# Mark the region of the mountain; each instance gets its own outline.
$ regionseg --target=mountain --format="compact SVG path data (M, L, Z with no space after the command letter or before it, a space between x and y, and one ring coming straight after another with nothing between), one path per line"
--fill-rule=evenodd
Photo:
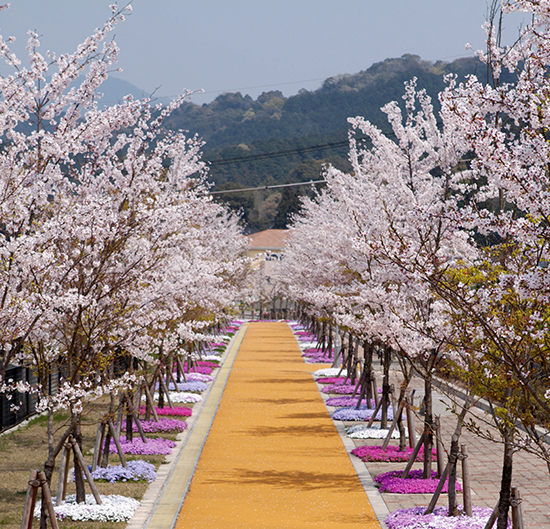
M228 183L238 187L262 186L319 179L323 164L330 163L343 170L348 170L347 117L363 116L387 132L389 128L386 117L379 109L390 101L402 102L404 83L416 77L418 88L425 88L437 108L437 94L445 87L444 76L453 72L461 81L466 75L473 74L486 82L487 74L486 66L475 58L462 58L449 63L425 61L414 55L405 55L400 58L388 59L355 74L338 75L325 80L320 89L313 91L302 90L297 94L287 98L279 91L264 92L255 100L238 92L222 94L210 103L201 106L187 102L172 115L167 123L168 128L188 130L204 140L203 158L210 162L209 180L217 185L215 189L227 188ZM276 207L282 196L280 191L263 191L254 193L254 211L245 211L251 230L270 228L278 212ZM223 196L226 201L240 203L240 207L246 209L243 200L236 200L237 194Z

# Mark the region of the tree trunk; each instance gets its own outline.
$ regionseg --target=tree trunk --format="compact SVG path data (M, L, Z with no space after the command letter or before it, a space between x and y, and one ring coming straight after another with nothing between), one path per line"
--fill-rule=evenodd
M381 410L381 422L380 429L387 429L388 406L390 402L390 392L389 375L391 360L391 352L390 348L385 346L383 352L383 373L382 396L383 402Z
M78 504L85 502L85 491L84 476L83 474L84 470L81 466L80 461L75 456L74 460L75 474L76 500ZM74 428L73 435L82 452L82 434L79 421Z
M451 447L449 457L448 492L449 516L458 516L458 510L456 488L457 464L459 451L458 438L457 436L453 435L451 443Z
M497 523L497 529L507 529L508 513L510 505L510 493L512 477L513 449L513 431L512 427L506 427L504 435L504 451L502 473Z

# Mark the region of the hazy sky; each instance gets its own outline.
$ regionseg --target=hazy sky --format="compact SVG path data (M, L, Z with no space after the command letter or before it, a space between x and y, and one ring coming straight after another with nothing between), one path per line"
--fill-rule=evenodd
M264 91L279 89L288 97L302 88L310 90L318 88L326 77L365 70L375 62L409 53L416 54L427 60L449 60L473 54L464 50L468 41L475 49L484 48L484 35L481 28L487 13L486 0L194 0L133 0L133 13L114 30L120 50L118 65L125 71L116 75L149 92L158 87L158 96L174 96L186 89L204 89L206 94L191 99L198 103L209 101L225 91L248 93L254 98ZM12 0L10 9L0 12L0 35L17 37L12 49L21 57L25 52L27 29L33 29L42 35L42 51L50 49L57 53L70 52L110 15L109 0ZM505 22L505 41L516 37L520 19L516 17Z

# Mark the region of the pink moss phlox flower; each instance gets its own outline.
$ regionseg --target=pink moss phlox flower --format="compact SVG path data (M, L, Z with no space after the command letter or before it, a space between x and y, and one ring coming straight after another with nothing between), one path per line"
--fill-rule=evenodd
M388 446L386 450L384 450L379 446L370 446L366 445L355 448L350 452L365 462L371 461L382 462L407 462L415 449L407 447L405 451L399 451L399 446ZM423 447L422 447L415 461L423 461ZM434 448L432 457L432 461L436 461L436 451Z
M187 407L181 406L175 406L173 409L169 407L164 407L160 408L155 406L156 413L161 416L177 416L188 417L192 415L192 409ZM146 407L141 405L139 412L142 415L144 415L146 411Z
M346 378L344 377L324 377L326 378L321 378L316 381L317 383L322 384L328 384L343 385Z
M132 442L127 441L125 436L120 436L120 443L124 454L143 455L167 455L172 452L172 448L176 446L175 442L171 440L162 438L146 438L148 443L144 443L139 436L134 438ZM110 445L109 452L112 453L117 453L116 445L112 438Z
M439 482L436 472L432 470L430 479L423 479L423 470L411 470L405 479L401 478L402 470L396 470L384 473L375 476L374 480L379 486L380 492L386 492L402 494L425 494L434 493ZM442 492L448 492L448 478L443 487ZM462 491L461 487L459 483L456 484L457 491Z
M444 506L436 507L431 515L423 515L428 506L420 506L404 509L399 509L389 514L385 521L389 529L484 529L488 519L492 512L492 508L482 507L472 507L473 516L469 517L460 512L459 516L453 517L448 517L448 507ZM512 527L510 519L508 523L508 528ZM459 505L459 511L462 511L463 507Z
M202 366L200 365L196 367L194 367L189 371L187 370L187 366L185 364L184 368L186 371L186 375L188 372L191 373L196 372L196 373L209 375L213 372L213 368L208 366Z
M358 410L353 407L347 407L341 408L335 411L332 417L334 420L353 421L362 421L369 420L372 416L375 410L364 405L361 405ZM391 406L388 409L387 417L389 421L393 420L393 410ZM382 414L382 410L379 410L376 416L376 420L381 420Z
M176 419L166 418L162 417L158 422L154 420L142 420L140 421L142 428L145 433L168 432L182 432L188 427L187 422ZM133 432L138 432L138 426L133 422ZM123 423L123 428L125 431L125 423Z

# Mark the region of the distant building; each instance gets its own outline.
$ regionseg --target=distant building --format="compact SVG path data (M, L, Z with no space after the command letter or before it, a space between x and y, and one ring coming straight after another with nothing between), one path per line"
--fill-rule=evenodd
M284 311L286 315L287 302L282 300L278 275L278 269L283 258L289 230L281 229L271 229L252 234L248 237L252 240L247 255L253 259L252 268L256 270L253 288L257 302L254 306L254 312L265 317L278 315L280 318L284 304Z
M248 256L253 258L263 254L268 257L273 256L280 260L285 249L286 244L286 240L289 234L289 230L279 229L271 229L258 232L250 235L251 243L248 253Z

